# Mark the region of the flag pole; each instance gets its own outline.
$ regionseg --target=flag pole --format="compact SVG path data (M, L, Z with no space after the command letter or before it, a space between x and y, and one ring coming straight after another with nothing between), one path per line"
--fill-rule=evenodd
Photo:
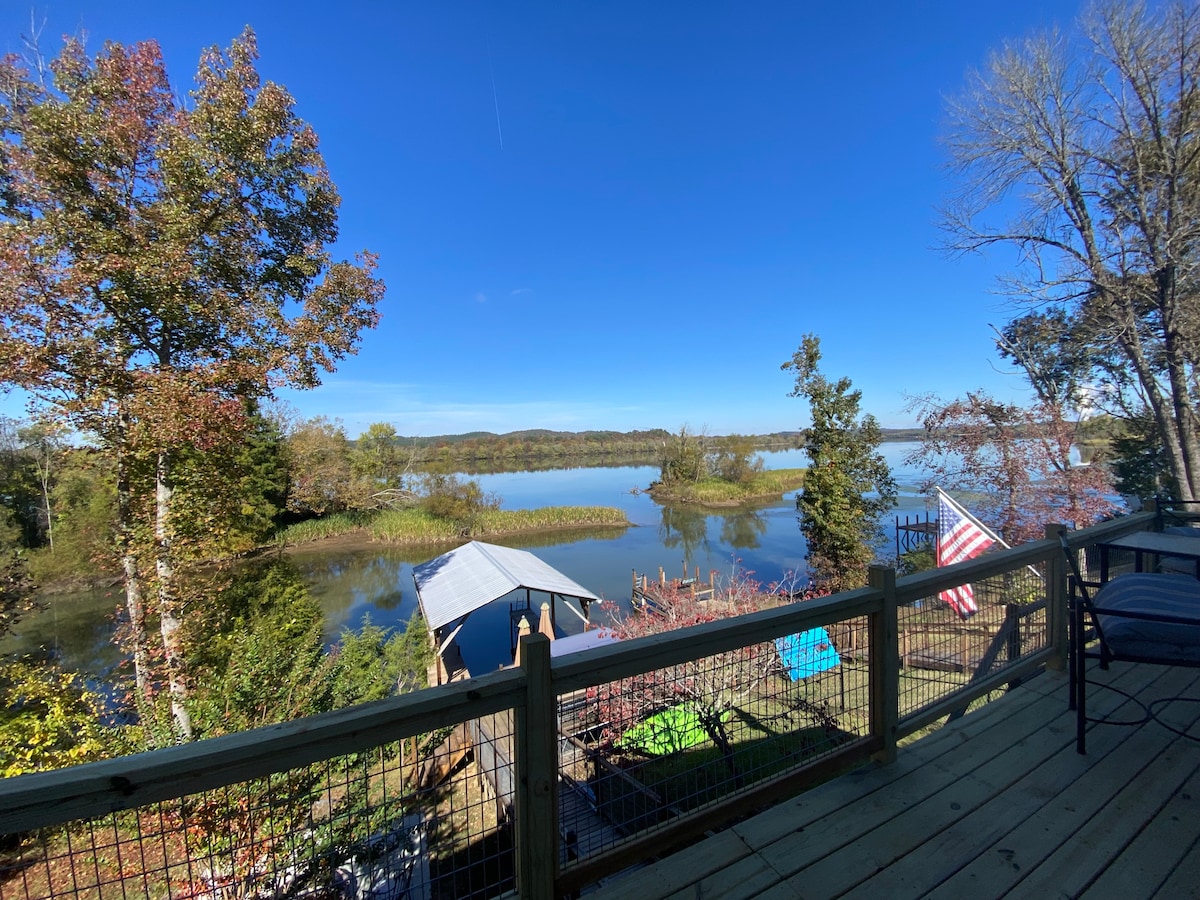
M940 498L944 498L946 502L989 537L1007 550L1012 547L990 528L967 510L936 484L934 488Z
M947 503L987 535L1006 549L1011 549L1010 545L985 524L967 510L936 484L934 488L939 498L944 498ZM1040 578L1045 578L1033 565L1027 565L1029 570ZM941 541L941 529L939 525L937 540Z

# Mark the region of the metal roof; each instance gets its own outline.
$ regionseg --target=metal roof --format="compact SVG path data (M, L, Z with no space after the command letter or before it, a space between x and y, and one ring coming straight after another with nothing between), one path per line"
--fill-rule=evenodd
M559 638L553 641L550 646L550 654L552 658L568 654L611 644L621 640L610 629L593 629Z
M428 627L434 630L462 618L516 589L522 588L591 601L600 601L598 597L529 552L475 541L471 541L413 569L419 601Z

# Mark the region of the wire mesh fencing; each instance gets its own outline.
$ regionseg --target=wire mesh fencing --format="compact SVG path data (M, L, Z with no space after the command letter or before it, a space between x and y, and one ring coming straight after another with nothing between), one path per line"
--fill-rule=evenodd
M869 733L869 681L865 618L794 632L560 696L560 861L564 866L619 846L625 839L663 828L776 777L789 774L832 755Z
M959 610L963 605L946 603L943 592L902 604L898 609L899 673L899 717L911 716L954 694L1019 662L1023 657L1049 646L1045 575L1037 568L1026 566L955 587L968 590L977 610L966 617Z
M511 714L504 713L413 738L168 801L12 836L0 850L0 899L169 897L202 900L279 897L410 898L492 898L515 886L511 825L513 799L501 774L512 754ZM484 754L473 752L482 732L497 745L491 772L483 764Z
M875 752L893 752L896 737L928 720L1029 670L1051 645L1049 602L1053 593L1028 551L1012 562L973 563L970 587L977 612L965 619L940 596L959 575L949 570L908 582L872 581L883 586L778 607L605 648L552 661L545 637L523 667L429 690L366 737L374 712L361 707L354 727L312 735L302 765L258 749L254 767L220 777L202 749L189 750L215 788L142 805L94 818L64 821L39 799L30 799L56 827L7 835L0 844L0 899L168 897L479 898L499 896L518 888L517 876L582 885L608 862L604 855L635 852L719 824ZM522 815L522 801L542 782L553 786L540 809L554 814ZM534 846L558 851L558 865L545 872L528 866ZM517 763L537 769L519 784ZM186 784L188 763L169 770ZM316 726L290 722L293 736ZM516 721L542 723L518 734Z

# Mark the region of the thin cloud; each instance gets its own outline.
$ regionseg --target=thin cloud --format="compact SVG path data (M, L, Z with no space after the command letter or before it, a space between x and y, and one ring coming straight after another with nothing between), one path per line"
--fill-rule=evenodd
M486 303L488 299L486 294L482 292L477 292L474 296L475 301L478 303Z
M510 291L510 296L516 297L517 296L529 294L533 294L533 290L528 288L518 288Z

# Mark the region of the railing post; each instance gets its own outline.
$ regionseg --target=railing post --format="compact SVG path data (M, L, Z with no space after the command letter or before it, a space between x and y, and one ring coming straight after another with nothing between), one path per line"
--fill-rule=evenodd
M1068 622L1066 567L1061 550L1055 549L1047 559L1045 583L1047 606L1047 626L1049 643L1054 652L1053 656L1047 660L1046 669L1060 671L1065 668L1068 654L1067 647L1067 620ZM1060 533L1066 529L1065 524L1046 524L1044 532L1045 538L1058 543Z
M558 839L557 779L558 774L556 705L550 670L550 639L542 633L521 637L520 657L527 684L526 704L515 711L517 791L515 815L516 873L518 893L523 900L553 900L554 885L558 870Z
M1022 625L1021 609L1018 604L1010 602L1005 604L1005 616L1001 627L1003 632L1006 636L1005 641L1006 656L1005 665L1012 665L1021 658L1022 650L1021 629ZM1019 685L1022 680L1018 678L1007 683L1007 688L1011 690Z
M869 616L870 717L872 735L883 738L883 746L873 757L881 763L889 763L895 760L899 711L899 681L900 673L898 635L898 613L896 591L896 571L890 567L871 566L869 572L869 585L883 592L883 609Z

